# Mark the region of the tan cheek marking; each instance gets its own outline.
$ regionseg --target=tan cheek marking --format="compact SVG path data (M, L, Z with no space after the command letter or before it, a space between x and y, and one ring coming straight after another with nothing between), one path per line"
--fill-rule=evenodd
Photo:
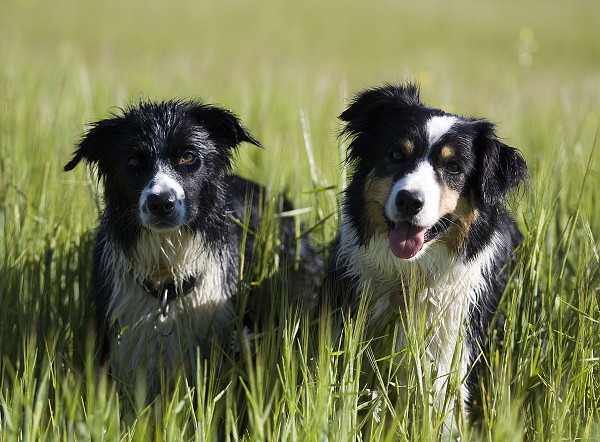
M366 213L374 232L381 234L387 234L388 228L382 213L382 209L385 205L387 197L391 189L393 182L392 177L378 178L375 177L370 173L366 180L364 189L366 205Z
M443 162L447 162L454 159L455 157L455 152L454 148L448 145L444 145L441 149L439 155L440 160Z
M439 218L447 214L454 212L457 207L460 196L458 192L445 186L441 190L440 205L440 209Z
M460 253L464 248L468 235L472 228L478 217L478 211L473 201L473 197L460 197L457 202L456 207L453 213L454 217L453 223L447 233L447 239L446 243L449 250L454 253Z

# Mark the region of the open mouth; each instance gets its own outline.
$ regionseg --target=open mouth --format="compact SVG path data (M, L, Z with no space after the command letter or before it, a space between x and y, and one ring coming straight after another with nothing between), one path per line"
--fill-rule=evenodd
M420 227L406 221L394 222L386 218L389 231L389 240L391 249L395 256L401 259L410 259L417 255L426 243L431 241L444 233L449 228L451 221L448 217L442 217L438 222L429 228Z

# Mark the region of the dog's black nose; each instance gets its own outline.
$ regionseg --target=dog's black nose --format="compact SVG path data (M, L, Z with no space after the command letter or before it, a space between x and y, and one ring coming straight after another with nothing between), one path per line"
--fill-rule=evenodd
M174 193L170 192L163 192L165 193L152 194L148 196L146 200L146 204L148 209L153 215L160 216L169 215L175 209L175 205L176 197Z
M423 207L424 203L424 199L423 195L417 192L413 192L406 190L401 190L396 196L396 207L400 214L409 217L416 215Z

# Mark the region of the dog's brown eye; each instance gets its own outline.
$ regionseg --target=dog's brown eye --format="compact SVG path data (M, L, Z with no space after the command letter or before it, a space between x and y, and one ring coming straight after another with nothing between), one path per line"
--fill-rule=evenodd
M389 155L391 159L397 162L402 161L404 158L404 154L399 150L392 150Z
M461 169L460 168L457 163L447 163L445 167L447 171L453 174L455 174L459 173Z
M196 160L196 156L190 152L187 152L183 153L180 159L181 164L191 164Z
M128 164L133 167L138 167L141 165L141 161L139 157L134 155L135 156L131 156L128 160Z

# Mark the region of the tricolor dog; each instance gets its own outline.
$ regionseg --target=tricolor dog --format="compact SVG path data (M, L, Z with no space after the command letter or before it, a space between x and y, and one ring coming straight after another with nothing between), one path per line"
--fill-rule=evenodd
M379 87L361 92L340 116L344 123L342 135L350 139L347 160L351 168L351 178L343 197L343 218L339 235L334 244L326 285L347 305L356 305L362 294L370 293L369 323L382 325L407 312L420 312L425 320L424 329L430 331L424 348L435 374L435 401L443 399L451 369L457 366L463 404L468 409L472 392L477 384L477 368L487 332L506 284L511 256L523 237L505 207L506 196L528 178L526 163L518 151L499 140L492 123L483 119L466 118L427 106L420 101L418 88L411 84ZM402 331L397 339L400 347L406 344L406 334ZM459 363L452 365L456 353Z

